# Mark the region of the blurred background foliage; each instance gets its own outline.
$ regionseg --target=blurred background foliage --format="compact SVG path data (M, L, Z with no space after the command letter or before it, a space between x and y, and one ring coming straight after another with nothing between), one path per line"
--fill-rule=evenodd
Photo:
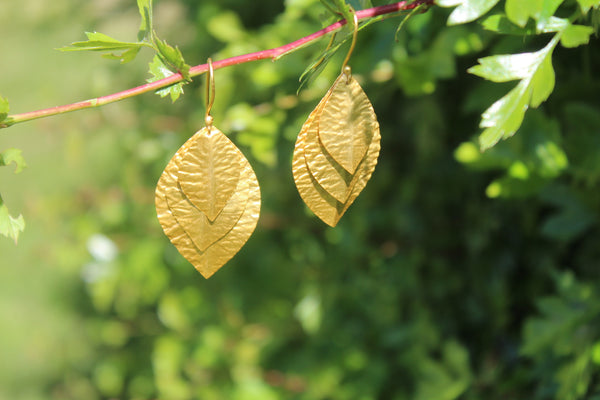
M202 78L185 87L186 95L176 103L149 94L98 109L16 125L0 133L0 148L21 147L29 166L20 176L0 170L3 197L12 212L25 214L28 225L17 247L8 239L0 240L0 399L274 399L391 400L514 399L600 399L600 230L598 225L600 164L600 55L598 38L576 49L557 48L553 60L557 75L556 91L541 108L529 112L518 134L481 154L476 143L479 115L508 88L466 74L479 56L537 50L546 43L545 37L495 37L477 24L445 27L449 10L435 8L410 20L394 42L398 19L388 19L363 30L350 63L372 101L381 125L382 150L378 167L366 189L335 229L328 228L304 208L291 179L291 156L295 138L306 117L336 77L344 54L337 55L320 76L296 96L299 75L326 45L327 39L275 62L250 63L216 71L215 124L235 141L253 164L262 188L263 207L257 230L239 254L207 282L177 252L160 230L153 206L153 189L164 166L180 145L204 123ZM134 1L23 0L2 3L0 15L0 90L11 102L11 112L22 112L119 91L145 82L149 53L125 67L92 54L60 53L53 50L95 30L124 39L135 38L140 18ZM160 36L180 47L191 65L283 45L320 28L325 10L317 0L264 0L258 3L240 0L160 0L155 3L155 24Z

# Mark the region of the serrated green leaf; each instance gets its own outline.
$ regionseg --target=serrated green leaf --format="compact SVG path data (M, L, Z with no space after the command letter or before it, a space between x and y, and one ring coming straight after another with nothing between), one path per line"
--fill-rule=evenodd
M12 217L9 212L1 196L0 197L0 234L13 239L16 245L18 240L19 234L23 231L25 227L25 223L24 219L22 215L20 215L16 218Z
M111 53L103 54L102 57L109 59L119 60L121 64L124 64L132 61L136 57L139 52L141 48L142 47L134 47L136 48L131 48L119 54L115 53Z
M468 72L494 82L504 82L523 79L532 75L538 67L544 55L539 52L526 53L507 55L499 55L486 57L478 59L479 64L468 69Z
M480 64L469 69L469 72L493 81L502 82L519 79L520 83L506 95L489 107L482 115L481 128L486 128L480 136L480 143L482 151L489 148L503 138L507 138L513 135L519 127L526 111L530 105L535 108L548 98L554 88L555 76L551 61L552 52L558 41L560 34L559 32L544 48L536 52L511 55L503 55L487 57L479 60Z
M522 27L516 25L507 18L505 14L495 14L485 19L482 23L484 29L502 34L517 35L533 35L539 33L548 33L557 32L562 30L569 25L569 20L560 18L554 16L548 19L544 25L538 28L532 23L527 23L526 26Z
M149 72L154 76L146 81L153 82L170 76L174 74L164 63L162 59L159 55L155 55L152 62L148 65L150 66ZM155 92L161 97L165 97L169 94L173 103L180 97L183 92L183 82L180 82L158 90Z
M569 25L563 32L560 41L562 46L567 48L571 48L579 46L583 44L588 44L590 36L594 31L593 27L582 25Z
M170 46L167 42L156 38L155 43L159 52L159 55L164 65L166 66L174 72L179 72L186 80L190 80L189 72L190 66L186 64L182 54L178 47L174 47Z
M457 6L450 15L447 22L448 25L455 25L470 22L480 17L486 13L497 4L499 0L438 0L436 4L443 7L450 7Z
M490 148L501 139L510 137L514 134L521 124L528 106L528 99L526 95L529 91L529 81L523 80L513 89L509 93L493 104L482 114L481 128L486 128L481 134L479 138L480 147L483 150Z
M144 44L137 42L124 42L101 33L97 32L85 32L88 39L87 41L74 42L68 47L59 48L60 51L107 51L124 50L141 47Z
M541 61L537 69L531 79L531 83L530 85L532 90L530 104L532 107L536 108L544 101L548 98L554 89L555 81L555 75L550 54L547 54Z
M521 0L506 0L505 9L507 15L510 20L519 26L525 27L530 17L534 19L537 23L537 28L539 29L546 24L549 18L554 15L555 12L560 5L565 0L529 0L525 1Z
M27 165L22 155L22 151L19 149L8 149L0 153L0 167L4 166L8 166L9 164L14 163L15 165L15 173L20 173Z
M0 122L4 121L8 115L9 111L10 111L9 106L9 101L1 96L0 97Z
M139 41L146 40L151 43L153 42L151 35L153 34L153 25L152 4L152 0L137 0L138 7L141 17L141 21L140 26L137 37Z

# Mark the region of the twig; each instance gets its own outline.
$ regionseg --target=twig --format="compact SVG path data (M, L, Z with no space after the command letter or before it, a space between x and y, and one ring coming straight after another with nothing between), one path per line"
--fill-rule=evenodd
M111 103L163 88L180 82L185 79L179 72L166 78L123 91L100 97L70 104L17 114L9 115L4 121L0 122L0 128L5 128L14 124L73 111L96 107ZM336 22L312 34L285 45L275 48L233 57L213 62L214 69L265 59L276 59L325 35L342 27L348 22L344 19ZM434 0L417 0L409 4L407 1L357 11L357 16L359 20L402 11L411 10L422 5L433 5ZM190 68L189 73L190 77L197 76L207 71L209 65L201 64Z

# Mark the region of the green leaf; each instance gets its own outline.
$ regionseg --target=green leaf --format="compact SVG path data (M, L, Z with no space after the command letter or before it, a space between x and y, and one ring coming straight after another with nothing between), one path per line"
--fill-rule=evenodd
M88 39L87 41L74 42L68 47L59 48L62 51L105 51L126 50L132 48L138 48L144 44L137 42L124 42L99 32L85 32Z
M187 64L185 62L182 54L178 47L173 48L165 41L156 38L155 43L159 52L159 55L164 65L168 66L171 71L181 73L185 80L190 80L189 72L190 66Z
M479 137L480 146L482 150L488 149L498 142L501 138L508 138L514 134L521 124L528 106L528 99L526 95L529 91L529 81L523 80L512 90L506 95L489 107L482 115L481 128L486 128Z
M14 163L15 165L15 173L20 173L27 165L22 155L22 151L19 149L8 149L0 153L0 167L4 166L8 166L9 164Z
M504 82L524 79L532 75L538 67L542 59L545 55L543 53L535 52L533 53L526 53L507 55L500 55L485 57L478 60L479 64L468 69L468 72L494 82Z
M562 46L567 48L571 48L576 47L589 42L590 35L594 32L593 28L589 26L579 25L569 25L563 32L560 41Z
M10 109L9 108L9 104L8 100L0 96L0 122L1 122L7 118Z
M474 20L480 17L489 11L491 8L497 4L499 0L438 0L436 4L443 7L448 7L459 6L453 10L448 19L447 24L450 25L454 25L466 23Z
M540 62L531 80L531 88L532 90L530 104L532 107L536 108L550 96L554 88L555 82L555 75L550 54L547 54Z
M141 17L141 22L138 34L137 36L139 41L147 40L148 42L152 43L153 25L152 4L152 0L137 0L138 7Z
M135 48L131 48L119 54L111 53L103 54L102 57L109 59L119 60L121 64L124 64L129 62L133 60L137 55L138 54L141 47L137 47Z
M593 7L600 8L600 1L598 0L577 0L578 3L581 9L582 13L586 14L592 6Z
M551 60L552 51L558 42L560 34L556 34L547 46L537 52L511 55L502 55L487 57L479 60L480 64L469 69L469 72L496 82L503 82L520 79L520 83L506 95L494 103L483 113L480 127L485 128L480 137L481 150L489 148L503 138L505 139L513 135L521 124L525 112L529 106L537 107L548 98L554 88L555 78Z
M561 31L569 25L569 20L560 18L554 16L548 19L544 25L537 28L534 23L528 23L523 27L516 25L507 18L505 14L496 14L488 17L481 23L484 29L502 34L515 35L534 35L538 33L548 33Z
M162 59L159 55L155 55L152 62L149 65L150 69L149 71L154 76L146 81L153 82L170 76L175 73L168 67L164 64ZM172 102L175 102L183 92L183 82L180 82L158 90L155 93L163 97L170 95Z
M529 0L525 1L521 0L506 0L505 9L507 15L509 19L519 26L524 27L527 23L530 17L536 21L538 29L542 26L546 24L548 19L552 16L556 10L564 0Z
M5 204L1 196L0 197L0 234L13 239L16 245L18 240L19 234L23 231L25 227L25 223L24 219L22 215L20 215L16 218L12 217L9 213L8 209Z
M106 58L120 60L121 63L127 63L134 59L139 51L145 44L141 42L124 42L99 32L85 32L88 39L87 41L74 42L68 47L59 48L60 51L95 51L108 52L102 56Z

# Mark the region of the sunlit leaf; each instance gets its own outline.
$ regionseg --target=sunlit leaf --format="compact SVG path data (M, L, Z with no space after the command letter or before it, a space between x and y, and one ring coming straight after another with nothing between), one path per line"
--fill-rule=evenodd
M518 35L534 35L538 33L548 33L561 31L569 25L569 21L566 19L555 17L554 16L548 19L544 25L536 27L534 23L528 23L523 27L516 25L503 14L498 14L494 15L491 15L482 22L482 26L487 30L503 34Z
M10 215L8 209L5 204L1 196L0 197L0 234L5 236L14 240L15 244L17 243L19 235L25 228L25 222L22 214L15 218Z
M470 68L469 72L492 81L503 82L520 79L520 83L506 95L494 103L483 113L480 127L485 128L480 137L480 142L482 150L489 148L501 139L510 137L517 131L529 106L537 107L548 98L554 88L555 76L551 61L552 51L558 42L559 34L555 36L547 46L536 52L511 55L500 55L483 58L479 60L480 64Z
M528 99L526 96L529 90L529 85L527 81L523 81L506 95L491 106L482 114L482 120L479 127L486 128L481 134L479 139L481 148L484 150L491 147L501 139L510 137L514 134L521 124L528 106Z
M571 48L579 46L588 43L591 35L594 31L593 27L581 25L569 25L563 32L560 41L563 47Z
M535 108L537 107L548 98L554 89L555 83L555 73L552 64L550 54L542 59L531 79L531 87L532 91L531 96L530 105Z
M600 9L600 1L598 0L577 0L578 3L583 13L587 13L591 7L599 7Z
M494 82L504 82L523 79L528 77L533 74L545 55L541 53L521 53L523 54L499 55L485 57L478 60L479 64L468 69L468 72Z
M22 155L22 150L18 149L8 149L0 153L0 166L6 166L12 163L16 164L15 165L15 173L20 173L27 165Z
M454 25L466 23L475 20L489 11L493 6L497 4L499 0L438 0L436 4L443 7L452 7L457 6L450 15L447 21L448 25Z
M153 82L170 76L174 74L163 62L161 58L157 55L155 55L152 62L149 65L150 69L149 71L154 76L146 81ZM158 90L155 93L163 97L170 95L172 101L175 102L183 92L183 86L184 82L180 82Z
M293 173L295 182L301 197L310 209L327 224L334 226L363 189L370 178L377 162L380 146L379 126L371 104L358 84L352 77L341 74L304 124L296 142L293 159Z
M514 0L506 0L505 10L508 17L511 21L520 26L523 27L528 23L529 18L533 18L536 22L538 29L546 24L549 18L553 16L556 10L564 0L534 0L530 1Z
M205 127L189 139L177 152L165 169L157 185L155 199L158 218L163 230L181 254L207 279L211 276L239 251L253 232L259 217L260 205L260 190L255 174L247 160L235 145L217 129ZM190 184L195 177L198 182L208 183L206 187ZM214 163L218 161L212 157L223 157L218 162L219 168ZM202 200L200 208L195 205L198 199ZM227 171L219 167L225 164L228 164ZM220 186L226 186L227 190L223 193ZM217 146L221 146L225 149L220 152ZM223 180L220 174L226 174ZM223 203L223 196L228 196ZM207 216L206 211L213 214Z

